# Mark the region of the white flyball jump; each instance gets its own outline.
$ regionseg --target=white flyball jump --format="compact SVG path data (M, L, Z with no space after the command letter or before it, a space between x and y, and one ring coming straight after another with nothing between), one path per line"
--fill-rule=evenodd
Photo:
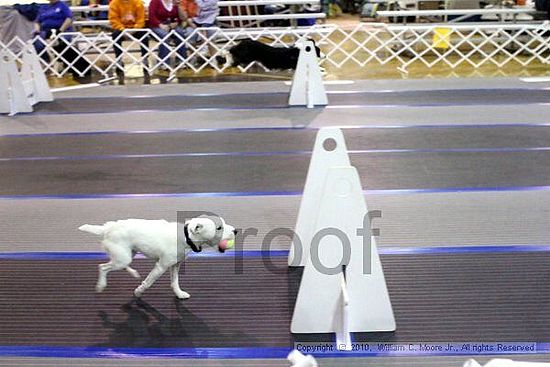
M8 50L0 50L0 113L7 113L10 115L14 115L18 113L27 113L33 111L33 107L36 103L53 101L53 96L49 88L48 82L42 69L40 63L38 56L32 44L28 42L23 51L21 72L18 71L17 65L13 56Z
M304 41L300 51L296 69L293 77L288 104L292 106L306 106L310 108L327 105L328 101L317 59L315 44L310 40Z
M394 331L396 326L393 312L376 244L376 239L372 236L370 221L359 176L355 168L350 165L342 132L334 127L319 130L310 166L296 231L304 235L302 257L305 266L297 298L291 325L291 333L336 333L337 347L342 350L351 350L351 332L377 332ZM297 260L297 245L291 254L290 265Z

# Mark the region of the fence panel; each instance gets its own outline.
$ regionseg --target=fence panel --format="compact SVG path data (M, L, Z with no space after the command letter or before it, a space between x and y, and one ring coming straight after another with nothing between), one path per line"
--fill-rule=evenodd
M141 65L148 73L153 73L166 64L166 70L173 75L184 68L197 73L209 66L220 73L228 67L218 63L216 57L225 55L231 47L246 38L261 40L273 46L289 47L302 37L315 39L327 57L321 62L328 66L339 68L350 64L364 68L368 64L386 65L390 62L403 71L415 63L430 68L441 65L453 68L464 65L476 68L489 64L499 68L512 62L525 67L535 63L550 64L550 27L549 23L537 24L514 24L506 23L485 25L481 24L407 25L396 26L376 23L361 23L351 30L332 25L318 25L310 27L239 29L223 29L217 28L195 29L184 36L174 32L162 39L150 30L126 30L119 35L125 39L121 55L115 58L114 44L118 39L113 40L110 34L103 32L93 35L82 34L78 32L59 34L46 41L46 47L40 52L41 56L49 55L49 61L45 56L42 60L45 70L51 74L60 77L72 72L82 76L90 70L108 77L117 69L123 70L124 65ZM73 50L89 63L86 69L76 68L75 60L67 58L68 50ZM168 56L164 59L159 58L157 50L160 43L170 44ZM8 44L0 44L0 49L17 49L14 44L23 45L25 41L15 38ZM148 38L148 45L143 56L140 51L142 35ZM176 44L183 44L187 53L178 53ZM22 57L21 53L9 51L18 59ZM240 69L245 73L251 65Z

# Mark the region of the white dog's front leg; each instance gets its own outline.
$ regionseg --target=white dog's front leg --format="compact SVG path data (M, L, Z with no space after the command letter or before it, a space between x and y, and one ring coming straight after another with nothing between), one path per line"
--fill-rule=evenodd
M164 274L167 269L166 267L160 264L160 262L157 262L154 267L153 269L142 283L140 286L135 289L134 294L137 297L141 297L144 292L163 274Z
M171 279L171 286L177 298L182 299L186 299L190 298L190 294L189 294L181 289L179 285L179 272L181 263L178 263L170 267Z
M96 286L96 290L97 292L101 292L106 288L107 284L107 274L111 271L113 270L112 262L108 262L108 263L101 264L98 266L99 272L99 276L98 281Z

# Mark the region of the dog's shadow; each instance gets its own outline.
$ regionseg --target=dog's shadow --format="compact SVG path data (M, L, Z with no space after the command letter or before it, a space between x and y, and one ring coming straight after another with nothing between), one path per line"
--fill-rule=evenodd
M103 327L110 329L109 341L98 346L119 347L154 347L158 348L169 347L204 347L206 342L213 340L218 341L229 340L237 336L241 339L244 335L224 336L214 327L210 327L205 321L198 317L185 307L184 302L174 299L177 317L168 318L151 305L142 299L135 298L120 307L127 315L126 321L120 322L112 322L106 312L100 310L99 314Z

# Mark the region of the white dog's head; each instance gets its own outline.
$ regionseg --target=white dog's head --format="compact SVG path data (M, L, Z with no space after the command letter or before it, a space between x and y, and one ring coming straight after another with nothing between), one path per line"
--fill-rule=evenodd
M225 252L228 241L234 241L237 231L233 226L226 224L224 218L213 216L203 216L191 219L186 221L184 225L184 232L185 234L191 242L187 241L187 243L195 253L202 251L203 245L210 246L217 246L220 252Z

